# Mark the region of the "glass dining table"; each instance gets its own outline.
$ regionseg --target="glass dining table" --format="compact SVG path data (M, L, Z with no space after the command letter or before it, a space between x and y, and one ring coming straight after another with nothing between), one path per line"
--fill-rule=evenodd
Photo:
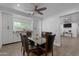
M34 47L34 51L39 57L43 52L41 49L41 47L46 43L46 39L45 38L41 38L37 39L36 40L30 37L27 38L29 39L29 41L33 43L31 43L29 49L31 46L32 50Z
M28 37L28 39L34 42L36 46L37 44L41 45L45 43L46 43L46 39L44 38L32 39L34 38Z

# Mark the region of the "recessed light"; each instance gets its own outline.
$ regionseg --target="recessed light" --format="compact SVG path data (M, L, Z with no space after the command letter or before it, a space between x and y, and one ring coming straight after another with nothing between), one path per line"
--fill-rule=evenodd
M18 8L20 5L21 4L17 4Z

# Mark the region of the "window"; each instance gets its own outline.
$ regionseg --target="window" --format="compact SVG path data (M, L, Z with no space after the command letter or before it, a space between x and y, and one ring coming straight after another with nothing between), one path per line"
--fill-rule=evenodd
M31 24L22 22L14 22L13 24L13 28L15 31L24 30L24 29L27 30L31 30L31 26L32 28Z

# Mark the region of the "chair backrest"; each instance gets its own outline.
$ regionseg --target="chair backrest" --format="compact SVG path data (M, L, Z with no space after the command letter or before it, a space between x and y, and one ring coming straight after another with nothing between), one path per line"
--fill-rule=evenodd
M27 35L25 35L21 33L20 34L21 38L22 46L26 51L26 53L29 49L29 43Z
M43 37L41 38L45 38L45 34L47 34L51 35L53 33L51 32L42 32L41 36Z
M56 35L51 35L47 33L46 34L46 50L49 51L53 49L53 45L55 38Z
M32 31L27 31L27 35L28 37L32 37Z

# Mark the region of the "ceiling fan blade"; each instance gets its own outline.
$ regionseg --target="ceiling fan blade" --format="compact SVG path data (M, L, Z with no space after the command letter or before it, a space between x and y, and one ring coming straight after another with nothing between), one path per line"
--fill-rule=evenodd
M48 8L45 7L37 9L37 11L42 11L47 9Z
M42 15L44 14L39 11L38 12L38 13Z

